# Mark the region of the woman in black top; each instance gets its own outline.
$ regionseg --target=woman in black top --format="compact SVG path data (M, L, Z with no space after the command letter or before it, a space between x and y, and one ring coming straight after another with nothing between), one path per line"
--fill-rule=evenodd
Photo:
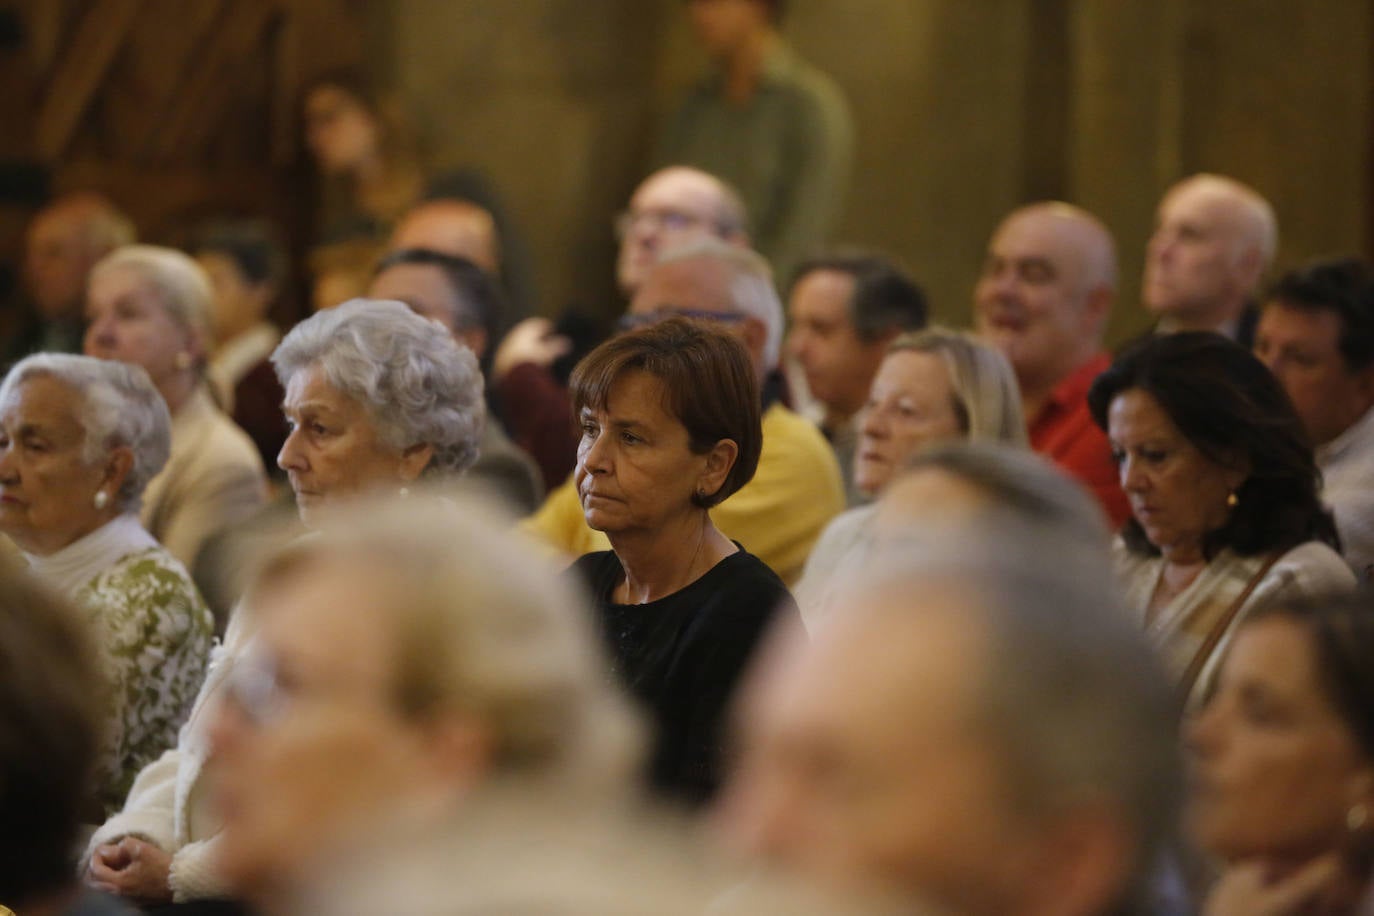
M584 556L573 567L590 585L618 676L654 716L658 733L651 774L656 788L692 803L706 800L720 784L723 715L745 666L771 618L778 612L797 615L785 585L766 565L715 529L707 510L747 484L757 465L762 439L759 387L745 346L727 330L677 317L604 342L577 366L571 378L572 403L582 429L575 478L587 523L606 534L613 550Z

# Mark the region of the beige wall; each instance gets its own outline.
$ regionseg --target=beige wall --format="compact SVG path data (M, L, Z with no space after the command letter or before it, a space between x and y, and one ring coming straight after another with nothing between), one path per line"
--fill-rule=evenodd
M1284 265L1329 250L1368 250L1371 8L1351 0L796 0L785 31L803 53L834 76L851 98L858 131L856 174L837 239L881 247L900 256L926 286L943 321L962 324L987 235L1001 214L1022 201L1060 195L1098 212L1118 233L1124 287L1112 328L1117 339L1145 323L1136 302L1141 255L1160 191L1180 175L1204 169L1228 172L1255 184L1274 200L1282 223ZM480 165L497 182L530 237L537 257L545 312L575 300L613 311L610 219L637 180L659 117L703 62L689 40L679 0L392 0L387 59L401 85L434 121L446 160Z

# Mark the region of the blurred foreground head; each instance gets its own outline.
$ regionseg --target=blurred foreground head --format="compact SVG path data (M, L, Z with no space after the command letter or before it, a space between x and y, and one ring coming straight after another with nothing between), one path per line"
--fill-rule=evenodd
M787 637L775 641L756 672L742 709L743 758L720 812L727 835L743 849L765 860L848 886L884 886L972 914L1092 914L1133 912L1144 896L1144 879L1175 811L1178 777L1172 695L1144 640L1125 622L1101 543L1086 535L1103 529L1097 515L1076 508L1089 498L1069 487L1057 512L997 503L965 481L967 498L889 538L809 644Z
M0 568L0 825L0 901L20 913L35 911L75 887L75 874L70 861L79 823L84 820L83 801L90 799L90 778L97 747L103 689L86 629L71 610L34 584L23 574L7 564Z
M269 552L244 600L258 628L257 642L231 676L233 686L213 729L213 755L223 780L218 800L224 823L221 867L238 892L268 907L280 902L288 888L337 849L403 824L433 822L505 788L546 798L598 798L633 781L630 772L638 757L638 726L610 686L580 598L525 545L504 533L510 523L464 493L451 498L391 500L321 513L315 533Z

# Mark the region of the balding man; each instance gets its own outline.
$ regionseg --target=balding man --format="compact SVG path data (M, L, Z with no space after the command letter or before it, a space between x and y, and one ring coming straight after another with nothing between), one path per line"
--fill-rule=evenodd
M493 276L499 276L501 265L500 241L492 214L487 210L470 201L455 199L437 199L421 203L406 213L397 224L388 243L389 250L425 249L449 256L465 258Z
M1006 354L1019 382L1031 445L1091 488L1114 525L1124 522L1129 512L1106 437L1093 423L1085 400L1094 378L1111 364L1103 348L1103 337L1116 286L1116 260L1113 239L1101 222L1082 209L1060 202L1041 202L1017 209L999 225L989 244L986 262L975 288L975 323L978 334Z
M1278 238L1277 221L1270 203L1252 188L1229 177L1204 173L1187 178L1170 188L1159 205L1156 228L1147 246L1143 288L1144 305L1158 318L1157 330L1164 333L1185 330L1217 331L1250 347L1257 318L1254 296L1275 254Z
M7 361L32 352L57 352L80 353L84 331L83 315L88 277L94 264L115 248L136 241L134 224L105 196L91 192L75 192L59 198L38 213L30 223L25 241L24 273L27 291L36 310L36 324L7 347Z
M743 488L711 510L712 520L721 532L742 544L788 582L795 582L821 530L845 505L838 463L818 428L780 403L778 366L783 336L783 311L766 261L756 254L718 239L701 239L664 253L655 267L644 277L622 325L632 327L675 314L720 322L735 331L745 343L760 380L764 402L762 451L755 476ZM570 479L550 495L541 509L525 524L528 530L571 556L610 548L605 536L587 526L577 492Z
M628 300L632 298L663 250L710 237L731 245L747 247L746 215L737 194L722 181L698 169L676 166L653 173L636 188L626 209L615 221L620 244L616 267L617 283ZM576 442L565 386L553 376L549 367L572 348L569 340L557 334L548 319L532 318L518 323L500 344L491 363L490 377L498 408L514 440L535 458L549 487L556 486L572 469Z

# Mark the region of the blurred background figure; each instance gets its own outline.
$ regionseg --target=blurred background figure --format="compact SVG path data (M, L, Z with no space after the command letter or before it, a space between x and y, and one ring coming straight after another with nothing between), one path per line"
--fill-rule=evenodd
M718 239L702 239L664 253L642 284L621 326L638 328L674 316L714 322L744 342L761 392L763 443L754 477L737 493L711 509L711 520L728 539L737 541L789 583L798 579L808 554L826 524L843 508L843 489L833 452L816 427L783 404L779 364L783 338L783 313L768 266L756 253ZM608 549L606 538L589 527L572 479L550 492L539 512L525 522L526 529L568 555Z
M880 255L851 251L839 251L810 257L799 265L792 277L788 299L789 332L786 341L787 354L799 363L809 395L818 404L815 419L834 449L845 482L847 505L855 506L865 498L855 487L853 474L858 433L858 413L868 400L870 387L889 344L898 334L922 329L928 321L928 310L923 291L896 265Z
M1093 214L1063 202L1041 202L1016 209L1001 222L989 242L983 270L974 288L974 325L979 336L1002 351L1016 373L1032 448L1053 460L1094 492L1114 526L1123 523L1129 514L1104 433L1094 425L1085 397L1095 377L1111 364L1103 340L1118 281L1113 235Z
M230 885L269 912L279 911L311 879L321 894L368 887L347 871L361 870L398 895L402 912L433 912L454 906L488 912L523 912L537 901L573 907L558 895L579 884L583 867L611 881L619 860L596 860L607 830L636 798L634 775L641 745L638 723L607 679L586 609L570 582L529 558L528 547L502 531L509 523L478 501L456 490L450 498L365 503L349 513L319 516L316 533L268 554L245 602L258 636L230 674L212 726L212 754L220 779L215 803L225 822L217 859ZM416 870L422 885L385 882L386 874ZM609 885L587 882L588 892L611 895ZM381 911L395 912L387 899L374 899ZM339 857L353 848L364 853L354 860ZM436 843L452 856L434 856Z
M402 496L423 477L442 479L461 474L475 458L482 416L480 379L474 356L400 303L359 301L311 317L290 332L272 357L287 397L283 408L293 428L280 457L296 496L301 519L308 527L327 506L368 494ZM222 822L210 805L211 776L204 768L208 751L207 731L212 711L255 633L252 617L241 610L234 615L176 746L141 772L121 810L90 838L82 864L86 879L137 901L196 903L201 912L239 912L215 860Z
M500 264L493 266L516 314L525 315L535 299L530 259L523 241L486 177L471 168L434 172L420 131L398 96L382 91L360 72L339 70L318 76L303 94L303 113L306 145L323 179L322 206L316 224L316 241L327 245L357 238L381 244L406 212L425 199L473 205L488 214Z
M1374 270L1360 258L1336 258L1313 262L1284 274L1266 294L1255 333L1254 351L1283 385L1315 448L1316 461L1322 475L1322 499L1334 512L1343 554L1362 580L1374 581Z
M25 237L24 284L32 310L28 325L7 341L0 356L5 367L25 355L36 352L81 353L88 279L93 266L110 251L136 241L135 225L105 196L90 192L76 192L58 198L33 217Z
M1302 425L1276 378L1250 352L1214 332L1184 332L1147 338L1125 352L1094 383L1088 398L1095 421L1109 436L1132 513L1114 549L1128 609L1163 652L1183 695L1195 703L1207 694L1236 625L1260 602L1352 590L1356 580L1339 553L1335 524L1319 498L1319 475Z
M213 293L212 319L213 349L206 372L219 405L253 441L268 472L275 470L275 459L288 433L280 409L282 394L268 357L281 339L281 330L269 319L281 292L286 270L285 253L274 229L262 221L245 221L215 223L202 229L191 250L210 282Z
M165 405L142 368L66 354L38 354L17 363L0 385L0 530L15 542L34 575L78 604L88 615L109 685L101 694L104 739L97 772L97 799L108 811L117 809L138 772L173 744L206 671L214 622L185 568L140 525L137 512L145 488L168 460L170 423Z
M999 351L969 334L939 329L898 336L888 347L859 418L859 433L852 484L865 498L877 498L922 449L944 441L999 442L1024 448L1027 444L1019 394L1011 368ZM795 594L807 629L814 629L830 609L836 588L842 588L846 576L868 557L877 504L852 508L831 521L812 550Z
M1357 596L1270 605L1255 612L1239 628L1219 674L1216 693L1188 724L1187 741L1194 773L1185 821L1193 842L1223 869L1207 895L1206 916L1236 916L1240 914L1365 913L1374 901L1370 853L1374 848L1374 608L1368 592Z
M847 887L881 886L967 914L1104 914L1152 912L1150 874L1173 821L1180 786L1173 696L1145 640L1128 624L1103 561L1102 524L1084 494L1065 479L1051 491L1060 500L1049 513L1032 514L993 504L951 526L949 517L911 521L897 543L851 581L844 602L808 641L789 633L767 646L742 703L741 762L720 806L720 823L736 847L765 861ZM1044 562L1044 542L1056 543L1056 562Z
M572 381L573 403L583 430L574 485L588 526L604 533L612 549L582 556L570 572L590 588L600 627L623 685L652 713L658 732L650 773L655 789L692 804L708 800L721 782L724 764L723 715L745 665L771 620L795 618L795 607L785 585L769 567L716 529L707 511L745 486L756 472L763 437L756 373L744 345L727 331L679 317L672 317L605 342L577 366Z
M204 271L189 256L170 248L137 244L119 249L98 263L91 273L87 315L89 322L84 347L87 355L129 363L145 369L171 413L171 453L164 468L147 486L140 518L150 534L186 567L194 571L201 549L212 536L253 516L267 500L266 474L253 442L215 403L205 373L212 335L212 289Z
M401 301L422 316L439 322L481 362L487 354L488 343L494 338L500 309L499 294L492 278L480 267L468 259L423 248L399 248L384 257L368 290L369 297ZM494 415L489 402L477 460L467 475L480 482L521 515L535 511L544 495L541 473L533 460L510 441L499 418Z
M1252 345L1258 312L1255 297L1279 245L1277 221L1271 204L1253 188L1226 176L1202 173L1187 178L1170 187L1158 207L1155 229L1146 248L1142 295L1146 307L1157 319L1156 332L1215 331L1247 347Z
M689 164L717 175L737 188L752 221L753 246L775 266L781 276L790 276L801 256L825 243L848 195L854 140L852 118L844 95L830 78L801 59L778 33L787 0L692 0L687 4L689 18L700 44L712 60L715 71L692 88L667 123L656 152L657 165Z
M79 889L71 867L70 855L87 812L91 776L101 733L101 699L106 690L90 633L72 610L6 564L0 571L0 733L0 820L6 827L0 834L0 898L11 911L28 916L133 916L135 911L106 896Z

